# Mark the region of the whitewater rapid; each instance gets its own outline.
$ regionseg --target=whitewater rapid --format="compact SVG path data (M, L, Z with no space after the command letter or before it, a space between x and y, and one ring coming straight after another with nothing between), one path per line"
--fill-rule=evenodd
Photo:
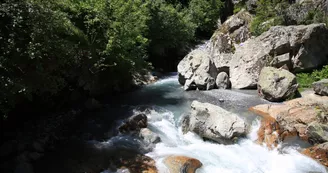
M257 131L259 127L259 119L254 119L251 124L251 131L246 139L241 139L237 144L231 145L222 145L215 143L205 141L195 134L190 132L184 135L183 135L180 127L181 111L171 111L162 107L161 106L159 111L153 110L148 116L150 129L157 133L161 137L162 141L161 143L157 144L153 151L147 154L149 156L156 160L157 167L161 173L170 173L164 165L162 161L166 157L170 155L181 155L195 158L201 161L203 165L199 170L198 168L197 173L308 173L315 172L326 173L326 168L312 159L303 155L298 152L299 146L294 145L274 150L270 150L253 142L257 139ZM176 84L176 77L172 77L160 81L154 84L155 87L164 85ZM177 97L177 94L170 94L166 97Z
M151 111L147 113L148 119L148 128L160 136L161 142L155 145L154 149L146 154L156 161L156 166L160 173L170 173L162 161L168 156L173 155L186 156L198 159L204 165L196 171L199 173L327 173L326 168L314 160L303 155L298 151L302 146L295 143L287 145L281 143L278 148L274 150L269 150L265 146L259 145L254 142L257 138L257 131L259 128L259 118L248 111L248 107L267 102L261 99L256 96L256 91L239 91L223 90L201 91L193 91L185 92L178 83L176 75L162 80L161 80L138 91L126 97L126 105L134 107L137 111L139 107L148 107ZM239 140L235 145L223 145L205 141L195 134L190 132L186 134L182 134L181 127L181 117L188 111L193 100L197 100L203 102L209 102L220 106L239 115L251 126L250 132L246 138Z

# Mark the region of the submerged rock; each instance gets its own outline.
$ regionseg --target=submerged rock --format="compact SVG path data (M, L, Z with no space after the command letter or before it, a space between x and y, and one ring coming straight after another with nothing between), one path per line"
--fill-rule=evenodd
M323 79L321 80L313 83L312 86L316 94L324 96L328 96L328 79Z
M258 90L259 96L270 101L280 101L285 100L290 97L294 95L298 87L298 85L296 81L296 76L288 71L283 69L278 69L271 67L264 67L261 71L259 78L258 85Z
M207 103L203 103L196 101L192 101L190 115L186 117L183 121L182 127L185 134L188 130L194 132L203 138L212 140L222 144L232 144L236 138L240 137L245 136L247 131L246 124L243 120L236 115L223 109L218 106Z
M164 161L165 165L167 166L170 172L171 173L195 173L197 169L201 167L202 165L202 164L199 160L192 158L184 156L168 156Z
M156 134L149 129L148 128L145 128L141 129L139 133L139 137L141 137L146 143L151 144L155 144L160 142L161 140L161 138Z
M328 142L321 144L305 149L302 153L316 160L322 164L323 165L327 167L328 167Z

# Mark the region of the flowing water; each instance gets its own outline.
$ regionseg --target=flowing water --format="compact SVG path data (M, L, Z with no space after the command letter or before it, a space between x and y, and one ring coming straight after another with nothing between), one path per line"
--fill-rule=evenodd
M120 102L126 104L125 106L136 108L145 107L152 108L148 115L149 121L149 128L161 137L162 142L158 143L152 151L146 154L156 160L156 165L161 173L169 172L162 162L165 157L171 155L179 155L192 157L200 160L204 165L196 171L199 173L295 173L312 173L316 172L325 173L326 171L325 167L313 160L300 154L297 150L308 145L300 140L294 140L290 143L280 144L280 148L273 150L269 150L265 147L254 143L257 137L256 132L259 127L259 119L253 114L248 111L248 107L267 102L257 97L255 91L211 90L213 91L193 91L185 92L178 83L176 76L172 76L145 87L140 90L129 94L121 98ZM237 144L231 145L222 145L215 143L204 141L194 133L188 133L183 135L180 128L180 120L184 113L188 111L191 103L194 99L204 102L209 102L220 106L239 115L251 125L251 131L247 138L240 140ZM107 142L112 142L112 139Z

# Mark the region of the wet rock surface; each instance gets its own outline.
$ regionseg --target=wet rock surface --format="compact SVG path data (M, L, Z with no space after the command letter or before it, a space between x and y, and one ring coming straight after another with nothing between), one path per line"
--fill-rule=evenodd
M223 109L218 106L207 103L203 103L196 101L192 101L190 115L186 116L184 119L182 126L185 134L188 131L192 131L204 138L212 140L222 144L232 144L238 137L242 137L246 135L247 128L245 122L235 114L234 114Z
M316 160L327 167L328 167L328 142L321 144L305 149L302 153Z
M170 172L171 173L195 173L197 169L201 167L202 165L202 163L198 160L197 159L184 156L168 156L168 157L164 159L164 163L168 168Z
M313 130L317 129L318 131L312 133L317 135L321 134L321 139L324 138L328 134L325 128L311 128L311 123L323 124L327 123L328 97L322 96L317 96L313 94L310 94L304 97L287 101L282 104L270 104L260 105L250 108L250 110L264 117L268 117L275 120L279 125L281 129L280 134L297 134L300 138L313 143L315 141L312 135L309 136L309 130ZM315 137L316 140L320 137ZM323 132L322 134L321 129Z
M147 118L148 117L144 114L136 114L138 115L134 115L129 118L118 128L121 133L135 132L139 132L141 128L146 128L148 123Z

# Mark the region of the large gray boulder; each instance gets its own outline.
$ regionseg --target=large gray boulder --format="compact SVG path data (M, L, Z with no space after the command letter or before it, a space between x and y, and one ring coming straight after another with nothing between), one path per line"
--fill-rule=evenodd
M243 89L246 88L256 88L260 72L263 67L271 65L277 67L287 66L292 70L297 72L312 69L328 63L328 50L326 46L328 42L328 30L325 24L313 24L309 25L287 26L277 26L273 27L268 31L253 39L249 39L242 44L236 46L236 50L230 62L230 78L233 88Z
M296 80L296 76L288 71L283 69L277 69L273 67L264 67L261 71L259 78L258 85L258 92L261 97L270 101L282 101L292 96L296 91L298 87L297 81Z
M207 90L215 88L215 83L217 76L219 72L229 72L230 61L235 50L235 44L238 44L250 38L251 35L249 29L249 25L252 17L247 11L243 10L238 13L232 16L219 27L213 35L208 43L204 46L198 48L189 53L186 57L183 58L178 65L179 81L180 84L183 85L185 90L190 90L194 89Z
M201 90L206 90L213 89L215 86L215 81L217 74L217 70L207 51L200 48L195 50L194 50L187 55L178 65L179 79L180 84L183 85L185 90L195 89L197 88Z
M328 79L323 79L317 82L314 82L312 85L314 90L316 94L324 96L328 96Z
M182 126L183 128L183 132L191 131L206 139L212 140L222 144L232 144L236 138L241 137L246 135L247 128L245 122L235 114L234 114L223 109L218 106L207 103L202 103L197 101L193 101L191 105L191 109L190 114L184 118Z
M222 58L222 57L229 58L230 56L229 55L233 54L235 50L235 48L234 44L238 44L243 42L250 38L251 36L250 29L249 29L251 21L252 21L252 15L247 12L248 11L242 10L241 11L234 15L230 17L215 31L210 40L208 46L207 46L211 56L215 59L213 60L218 60L218 62L215 62L216 67L220 68L222 66L227 66L227 64L229 60L223 59Z

